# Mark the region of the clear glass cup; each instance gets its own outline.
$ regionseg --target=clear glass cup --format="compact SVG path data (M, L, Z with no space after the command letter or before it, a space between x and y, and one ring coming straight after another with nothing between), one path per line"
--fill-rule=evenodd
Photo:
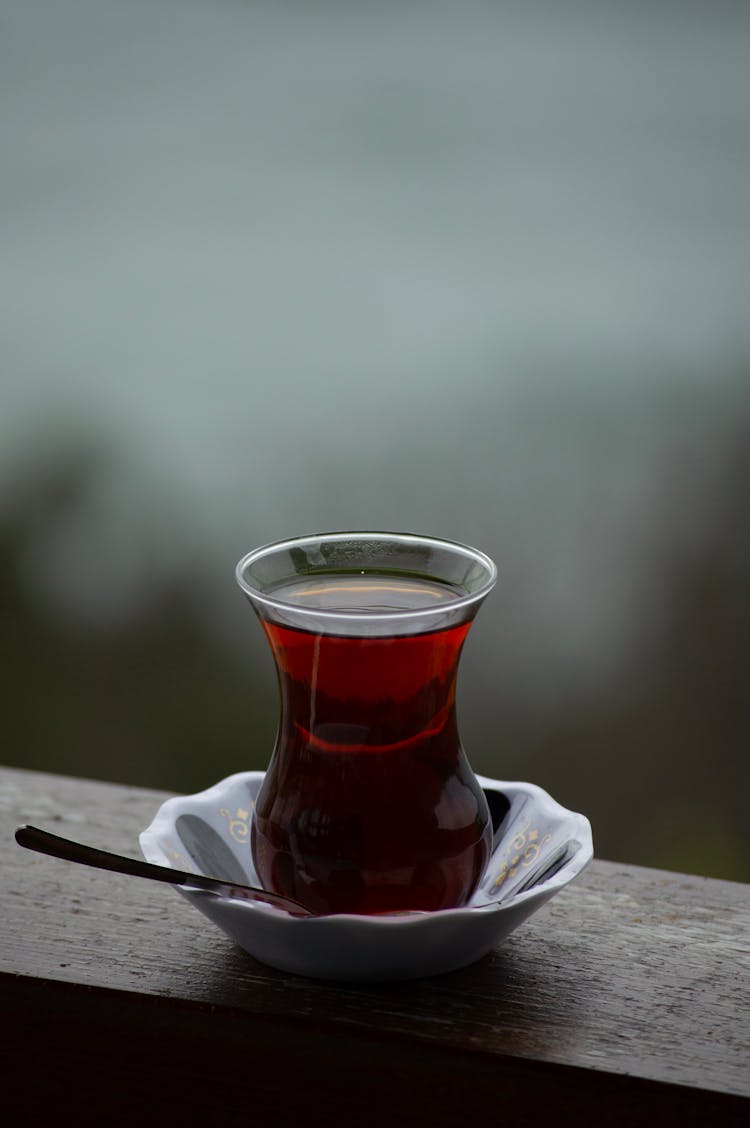
M243 557L237 567L237 580L257 613L271 647L279 678L281 709L277 740L256 806L251 838L257 874L265 888L300 901L313 911L371 913L442 909L463 904L470 898L488 862L492 834L487 802L462 748L455 719L456 677L461 650L475 613L496 582L496 567L484 553L457 543L407 533L341 532L301 537L261 547Z

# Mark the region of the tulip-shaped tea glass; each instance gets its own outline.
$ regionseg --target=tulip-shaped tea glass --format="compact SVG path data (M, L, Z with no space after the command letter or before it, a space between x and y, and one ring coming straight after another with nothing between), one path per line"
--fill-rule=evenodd
M441 909L464 904L473 893L490 855L492 833L487 803L462 748L456 722L455 699L457 670L461 649L478 608L496 581L496 567L485 554L460 544L411 534L345 532L302 537L265 546L246 555L237 566L237 579L259 617L276 661L282 712L275 746L257 802L251 836L254 863L263 887L299 901L315 912L375 913Z

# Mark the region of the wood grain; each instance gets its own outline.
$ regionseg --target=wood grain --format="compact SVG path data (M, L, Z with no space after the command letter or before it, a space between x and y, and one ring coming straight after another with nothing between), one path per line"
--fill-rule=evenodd
M566 1106L579 1120L607 1099L611 1123L647 1123L658 1109L679 1110L685 1123L706 1123L709 1115L740 1123L750 1115L750 890L749 886L596 861L574 885L561 893L492 954L472 967L437 978L396 985L335 985L286 975L256 963L171 890L136 879L94 871L23 851L12 842L14 828L25 821L115 851L139 856L137 836L166 796L156 792L0 768L0 901L0 985L5 1001L3 1061L14 1061L18 1100L26 1090L18 1030L45 1045L45 1083L52 1091L82 1053L101 1061L87 1085L92 1100L99 1080L125 1085L130 1099L147 1101L148 1053L164 1075L168 1065L198 1076L237 1068L257 1085L259 1063L268 1102L279 1099L290 1113L306 1088L349 1114L369 1123L384 1102L426 1101L432 1111L426 1122L450 1124L480 1101L514 1099L515 1120ZM370 1098L364 1095L376 1067L379 1079ZM25 1097L41 1094L38 1078Z

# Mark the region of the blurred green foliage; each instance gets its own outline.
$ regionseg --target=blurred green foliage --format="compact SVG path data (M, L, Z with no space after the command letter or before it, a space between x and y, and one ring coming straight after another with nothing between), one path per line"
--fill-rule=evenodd
M84 457L44 463L17 491L12 512L5 511L0 529L0 609L3 625L3 758L8 765L183 791L203 788L232 771L264 766L274 727L269 724L275 705L253 696L254 679L230 651L220 646L197 613L189 576L153 590L145 608L115 624L93 627L56 612L24 578L23 561L30 531L73 505L97 463ZM266 728L266 739L259 744L256 734Z
M652 644L642 676L623 678L622 692L581 704L565 703L540 726L529 694L528 704L488 699L485 714L471 719L474 729L493 729L498 765L483 759L477 770L528 779L529 772L563 802L586 812L592 820L599 856L741 880L750 879L750 823L747 819L750 643L750 525L747 519L750 446L748 426L724 457L725 469L692 554L677 549L662 560L664 600L650 634ZM82 622L53 608L29 579L28 556L33 531L73 507L97 466L97 460L81 456L41 462L18 481L0 521L0 610L2 614L3 760L11 765L181 791L200 790L233 771L266 766L278 712L272 665L258 626L237 592L238 615L247 615L248 651L237 651L208 627L195 599L205 580L195 573L154 581L154 591L136 612L110 624Z

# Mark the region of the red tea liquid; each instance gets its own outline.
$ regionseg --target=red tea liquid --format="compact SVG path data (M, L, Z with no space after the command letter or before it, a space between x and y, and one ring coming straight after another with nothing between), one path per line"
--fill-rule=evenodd
M297 899L314 911L372 913L414 909L433 910L464 904L475 889L490 856L491 830L486 801L460 744L456 725L455 694L457 665L470 620L438 632L388 637L368 637L365 619L357 637L315 633L263 621L278 668L281 697L281 719L275 750L257 803L251 845L259 878L265 887ZM429 581L356 575L303 580L273 593L291 604L353 612L416 609L454 600L462 591Z

